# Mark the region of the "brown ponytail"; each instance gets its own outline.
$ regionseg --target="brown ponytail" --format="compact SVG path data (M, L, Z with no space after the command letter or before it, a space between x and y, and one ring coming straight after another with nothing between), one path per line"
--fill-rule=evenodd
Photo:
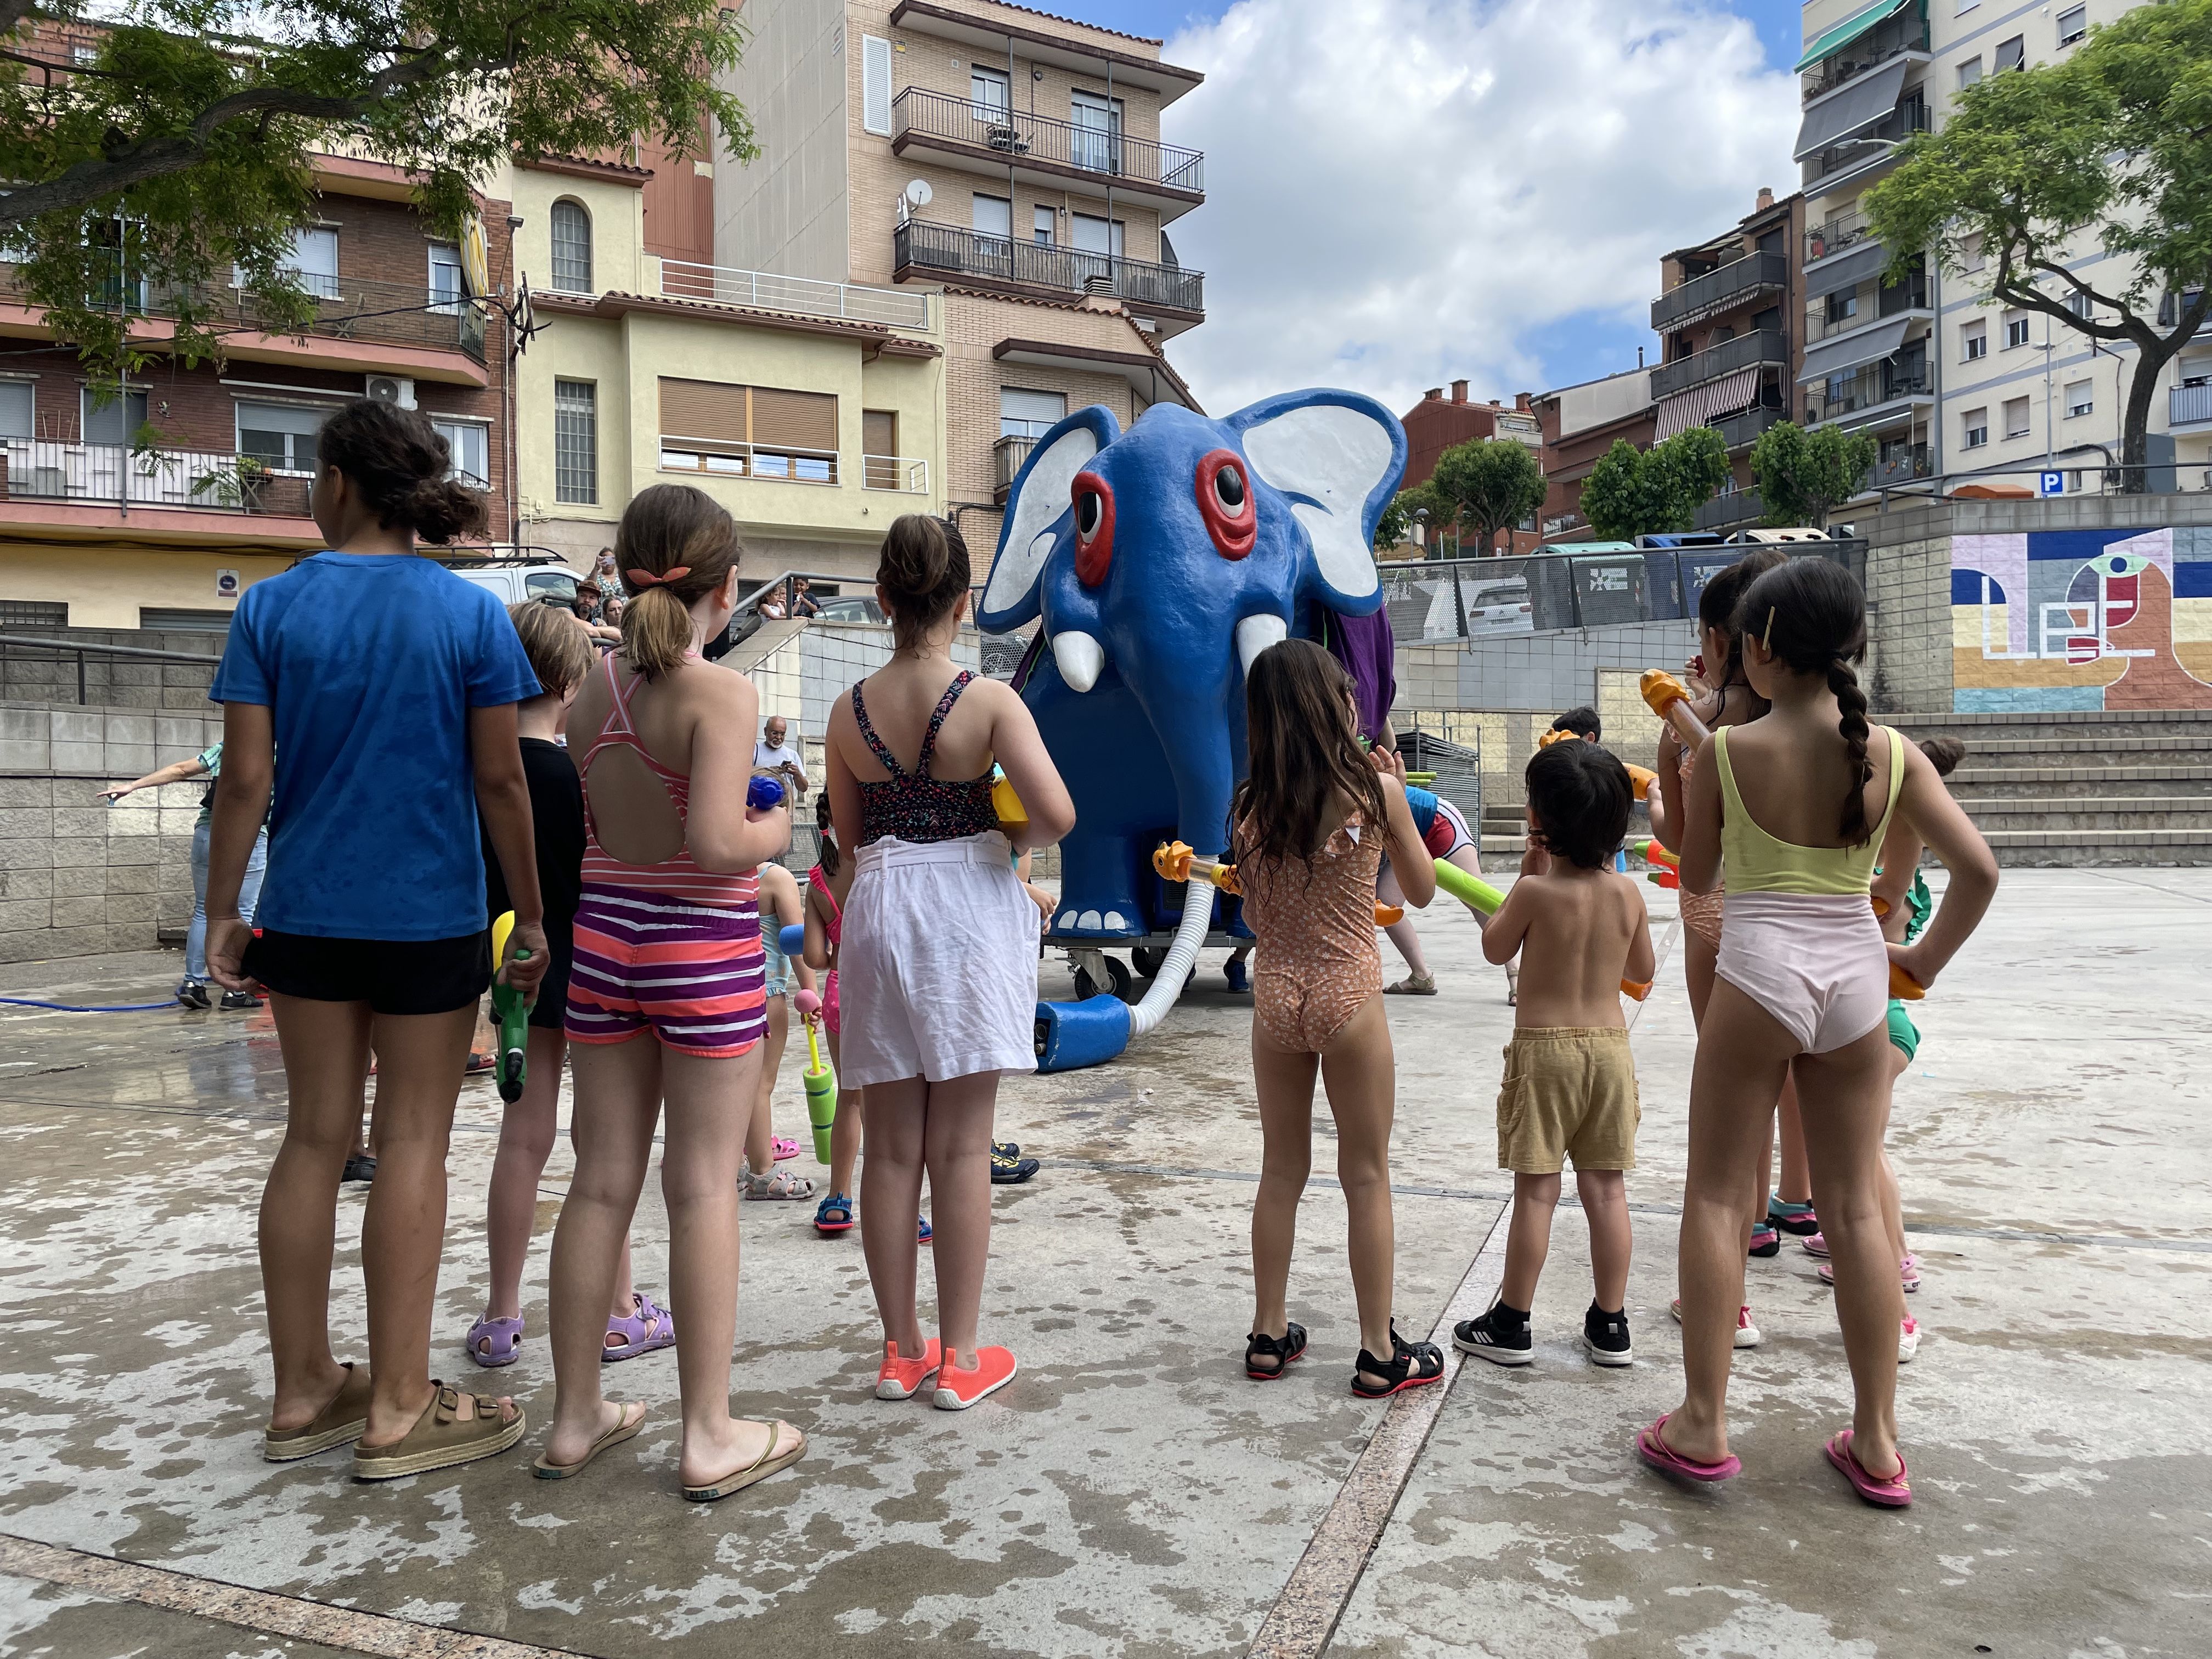
M816 802L816 817L818 842L817 861L829 878L835 880L838 876L841 861L831 819L830 797L826 791L817 796Z
M904 514L894 521L882 544L876 579L887 601L897 647L910 650L927 630L951 612L970 586L971 559L963 538L951 521L921 514Z
M615 562L628 596L621 623L623 653L633 670L652 680L676 668L691 648L693 625L689 606L721 586L744 551L729 513L699 489L687 485L661 484L649 487L635 496L617 527Z
M1794 557L1756 579L1742 595L1734 623L1737 635L1759 638L1764 648L1795 673L1822 675L1839 707L1839 731L1846 744L1850 782L1839 814L1840 833L1846 845L1862 845L1872 834L1866 815L1863 790L1873 772L1868 756L1868 702L1853 665L1864 659L1867 646L1865 602L1861 585L1842 566L1817 556Z
M319 461L349 478L384 529L401 529L434 544L448 544L456 536L480 532L489 521L486 496L453 478L450 447L422 413L366 397L346 404L322 425L317 441Z

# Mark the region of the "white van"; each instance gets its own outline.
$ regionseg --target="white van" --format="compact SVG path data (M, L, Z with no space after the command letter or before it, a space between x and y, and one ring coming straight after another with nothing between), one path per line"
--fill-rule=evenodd
M1755 529L1739 532L1727 538L1727 545L1776 545L1812 542L1826 542L1832 539L1826 532L1814 528L1799 527L1778 529Z
M555 603L565 608L573 604L579 586L577 575L556 555L546 552L502 556L485 558L459 555L444 556L439 561L466 580L492 591L503 607L530 599Z

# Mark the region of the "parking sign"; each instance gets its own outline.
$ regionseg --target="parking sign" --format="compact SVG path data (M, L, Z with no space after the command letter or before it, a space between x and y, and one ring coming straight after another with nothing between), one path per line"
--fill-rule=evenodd
M2047 470L2039 473L2038 493L2045 497L2065 493L2065 475L2062 470Z

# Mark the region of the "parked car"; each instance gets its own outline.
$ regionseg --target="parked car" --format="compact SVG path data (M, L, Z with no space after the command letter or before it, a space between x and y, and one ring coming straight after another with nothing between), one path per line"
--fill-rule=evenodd
M1467 636L1470 638L1534 631L1534 620L1526 578L1518 575L1503 580L1460 580L1461 599L1465 607ZM1422 638L1431 640L1459 637L1459 621L1449 580L1440 580L1419 584L1433 591L1422 629Z
M884 624L887 620L878 601L868 596L833 596L817 599L818 610L815 619L819 621L853 623Z
M579 586L577 576L554 555L539 558L479 561L457 556L440 561L465 580L490 590L504 606L531 599L568 606L573 604Z
M1781 529L1753 529L1738 532L1728 537L1728 545L1774 545L1810 542L1825 542L1832 539L1826 532L1814 528L1784 528Z

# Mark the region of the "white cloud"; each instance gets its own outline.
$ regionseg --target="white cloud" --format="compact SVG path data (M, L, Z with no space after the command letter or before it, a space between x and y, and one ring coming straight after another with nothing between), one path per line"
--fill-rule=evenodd
M1209 409L1225 412L1266 393L1310 384L1344 384L1404 409L1427 386L1466 375L1484 398L1553 384L1528 337L1548 324L1594 309L1644 326L1664 252L1716 233L1751 210L1757 188L1795 189L1796 77L1768 70L1751 25L1698 0L1242 0L1223 15L1169 42L1166 57L1206 71L1207 82L1167 112L1167 137L1206 151L1207 203L1170 229L1182 259L1206 273L1208 322L1169 349Z

